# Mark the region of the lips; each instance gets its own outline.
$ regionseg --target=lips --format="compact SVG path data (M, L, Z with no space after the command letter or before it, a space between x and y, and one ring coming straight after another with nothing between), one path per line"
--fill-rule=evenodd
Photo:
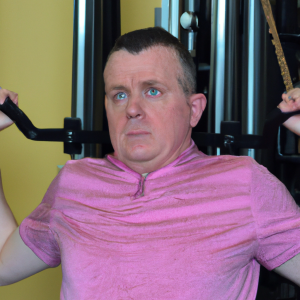
M143 135L150 134L148 131L140 130L132 130L130 131L125 135L130 136Z

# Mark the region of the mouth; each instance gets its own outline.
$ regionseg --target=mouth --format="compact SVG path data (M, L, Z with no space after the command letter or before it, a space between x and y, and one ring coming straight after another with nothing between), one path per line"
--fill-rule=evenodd
M130 131L125 135L130 136L139 136L151 134L147 131L141 130L132 130Z

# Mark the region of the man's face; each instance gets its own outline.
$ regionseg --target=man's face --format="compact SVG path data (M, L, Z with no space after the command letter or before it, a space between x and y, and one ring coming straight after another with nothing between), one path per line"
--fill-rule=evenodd
M178 83L177 77L181 75L182 70L177 58L171 49L163 47L156 47L143 51L139 55L134 55L122 50L113 53L108 62L104 72L105 88L106 93L105 104L111 140L117 158L131 168L139 173L151 172L168 164L177 158L190 144L191 130L197 123L205 106L205 97L201 95L193 95L187 99Z

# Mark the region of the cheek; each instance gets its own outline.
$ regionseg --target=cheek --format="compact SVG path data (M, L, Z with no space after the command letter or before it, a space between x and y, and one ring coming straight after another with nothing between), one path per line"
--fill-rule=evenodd
M109 131L116 137L118 137L122 132L125 126L120 118L113 118L108 121Z
M190 118L190 109L188 105L184 104L185 105L181 105L172 109L170 119L172 119L175 126L178 127L183 127L189 124Z
M190 111L188 106L181 106L175 107L166 108L162 114L156 115L155 124L158 129L158 134L165 138L167 140L176 139L183 134L185 135L190 126Z
M121 133L125 125L122 118L117 114L113 112L109 112L108 114L107 112L107 116L109 131L110 135L112 143L113 143L118 140Z

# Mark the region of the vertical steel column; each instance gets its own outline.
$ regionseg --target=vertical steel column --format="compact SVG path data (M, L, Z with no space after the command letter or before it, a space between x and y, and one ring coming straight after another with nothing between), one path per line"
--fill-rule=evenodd
M212 24L211 31L211 47L210 78L208 112L209 116L208 131L212 133L221 133L221 121L240 121L240 116L239 109L241 77L240 48L240 36L239 23L240 1L218 0L212 0L211 15ZM214 151L210 147L209 154L220 154L220 148Z
M76 117L81 119L83 125L84 119L84 90L85 50L86 21L86 0L74 0L74 22L73 61L73 72L72 95L72 117ZM84 153L74 156L77 159L84 157Z
M247 20L244 25L244 54L243 65L244 71L243 76L242 99L245 99L242 103L242 118L243 132L247 134L259 134L258 126L261 118L264 118L259 110L259 100L261 92L260 76L262 75L263 66L261 64L261 55L263 55L263 49L261 49L261 35L263 34L261 29L261 4L260 0L247 0L245 7L245 20ZM256 153L254 149L243 150L243 154L250 156L254 159ZM261 100L265 102L265 99Z
M170 7L169 9L170 4L170 0L162 0L162 4L161 21L161 27L165 29L167 32L169 29L169 13Z
M168 30L171 34L177 38L179 37L179 0L170 0L169 5L169 21Z
M216 34L217 38L216 57L216 91L215 96L216 94L215 103L215 133L220 133L221 123L224 119L224 100L225 78L225 67L226 33L226 4L227 0L219 0L217 8L217 30Z
M120 0L114 0L106 1L102 0L74 0L74 30L73 53L72 99L72 117L77 117L81 119L84 130L108 130L107 125L106 116L104 112L104 93L103 71L107 57L116 39L120 34ZM82 154L75 157L77 159L84 157L101 157L108 152L111 152L111 147L106 145L84 144Z
M240 74L241 70L241 63L240 56L241 58L240 50L241 52L240 41L241 41L240 34L239 21L240 5L239 1L233 1L227 3L226 32L226 38L225 81L225 93L224 98L225 98L224 121L240 121L240 114L239 112L241 95L240 94L241 78Z
M77 100L76 113L76 117L81 118L83 121L84 119L83 113L84 109L84 79L85 57L85 46L86 24L86 0L79 0L78 25L78 44L77 73Z
M214 122L215 124L215 116L214 112L215 108L216 88L216 82L215 78L216 68L216 59L217 37L217 21L216 23L217 15L217 0L212 0L211 5L212 5L211 10L211 46L210 69L209 91L208 108L208 132L210 133L214 133L215 129ZM209 147L208 151L211 156L213 153L211 148Z
M211 60L210 86L209 97L209 115L210 123L208 127L209 132L220 133L221 123L224 119L224 99L225 77L225 59L226 37L226 8L227 0L212 0L212 17ZM217 154L220 154L220 149L217 149Z
M189 51L192 57L196 57L196 45L197 31L199 24L199 16L195 14L196 7L195 2L195 0L184 0L182 8L183 8L183 13L180 18L180 22L181 26L180 31L180 39L183 44ZM199 0L198 2L199 6L200 6Z
M188 49L191 53L193 57L194 55L195 57L196 53L193 53L195 48L195 32L193 31L189 31L188 36ZM188 11L191 12L195 12L195 0L188 0Z
M255 84L254 80L255 72L254 54L255 48L255 39L254 32L255 20L254 16L255 10L255 0L249 0L249 27L248 36L249 40L248 45L248 86L247 109L247 134L254 134L254 94ZM248 149L248 156L254 158L255 154L255 149Z

